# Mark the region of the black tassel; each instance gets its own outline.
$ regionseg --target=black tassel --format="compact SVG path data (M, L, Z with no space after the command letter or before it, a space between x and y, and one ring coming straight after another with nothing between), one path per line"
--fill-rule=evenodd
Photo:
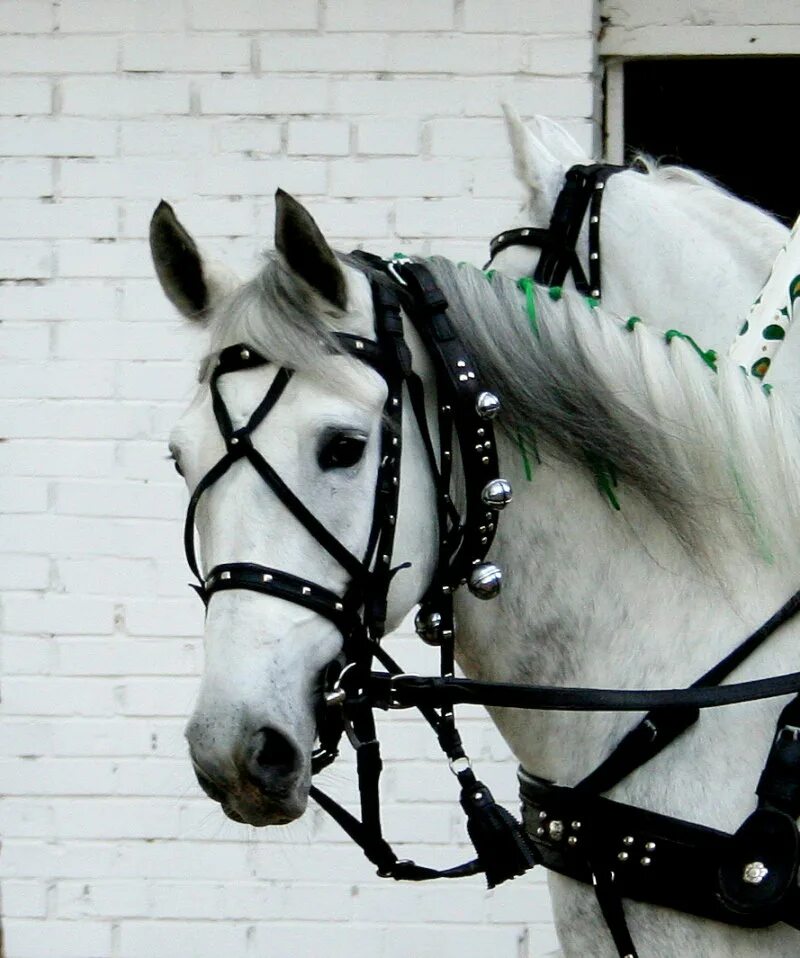
M488 888L492 888L508 880L523 874L540 860L520 823L505 809L495 802L488 788L474 778L462 791L460 800L467 817L467 829L477 853L479 863L485 872Z

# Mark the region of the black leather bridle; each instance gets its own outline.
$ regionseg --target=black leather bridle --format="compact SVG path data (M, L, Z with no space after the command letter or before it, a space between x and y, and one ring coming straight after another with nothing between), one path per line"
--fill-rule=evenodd
M602 201L607 180L616 173L626 171L627 167L608 164L574 165L566 172L564 184L557 197L548 228L522 227L504 231L490 240L490 261L506 247L520 245L540 248L542 252L533 274L535 282L548 287L561 287L568 274L572 275L576 289L582 294L599 300L602 294L600 232ZM588 210L588 263L586 271L580 261L576 246Z
M337 333L331 349L369 364L387 383L372 522L364 557L359 560L325 528L254 447L251 433L265 420L291 379L292 370L281 368L245 427L234 429L217 384L221 375L269 362L245 343L222 350L210 379L213 409L227 451L196 485L186 514L185 541L188 562L198 579L196 590L207 604L217 591L246 588L299 604L332 620L343 636L343 654L321 683L318 714L320 744L311 763L315 772L334 760L344 730L355 749L361 808L360 820L313 786L310 794L359 844L382 876L415 881L484 872L490 887L522 873L536 862L593 885L620 956L636 956L621 904L623 895L735 924L759 927L780 920L800 927L797 875L800 850L796 821L800 811L800 696L783 709L759 785L757 808L734 835L607 800L599 796L663 750L698 720L700 709L800 691L800 673L723 686L719 684L800 608L800 592L689 689L646 691L559 688L472 681L455 677L453 594L464 583L481 599L500 592L501 570L486 561L501 510L512 498L509 484L499 478L493 423L500 401L481 384L478 366L448 318L446 301L424 264L406 259L388 262L361 252L352 259L370 278L375 316L375 340ZM565 788L520 771L526 833L474 775L455 725L453 706L460 702L530 709L648 711L598 768L575 788ZM382 765L373 709L416 707L431 725L461 787L461 802L477 858L443 871L400 860L382 835L379 784ZM194 550L194 518L201 495L237 461L245 457L278 498L351 577L343 595L284 571L247 562L220 563L202 577ZM392 565L400 476L402 418L406 395L420 432L437 494L438 561L417 617L418 632L441 651L439 677L406 676L382 646L389 584L400 567ZM423 384L413 369L403 327L404 314L412 321L434 365L437 395L438 451L427 425ZM462 512L452 497L453 460L457 451L463 475ZM375 659L385 671L372 671Z

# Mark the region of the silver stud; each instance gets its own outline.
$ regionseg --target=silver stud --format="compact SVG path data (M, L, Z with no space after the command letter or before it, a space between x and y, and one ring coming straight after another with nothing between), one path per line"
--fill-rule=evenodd
M491 441L485 441L483 444L483 448L489 450L487 449L491 449L492 444Z
M502 585L502 570L492 562L477 564L471 571L468 582L469 591L478 598L486 600L494 598L500 593Z
M262 581L267 583L273 581L273 576L270 574L266 573L262 575Z
M302 587L302 594L305 595L310 595L311 593L311 588L306 586Z
M476 411L479 416L484 419L494 419L500 410L501 404L497 396L490 392L484 391L479 394L476 400Z
M239 440L237 437L232 437L230 440L230 445L234 445L238 444Z
M355 345L356 349L359 350L363 350L364 348L364 342L360 340L356 340Z
M458 360L456 364L458 368L465 368L467 363L463 360Z
M243 361L247 361L250 357L250 353L248 349L244 348L240 351L240 356Z
M597 182L595 188L599 191L603 190L605 185L604 182Z
M578 842L578 838L575 836L570 836L567 840L568 845L573 846L575 846Z
M399 399L395 397L391 399L391 405L396 408L399 404Z
M550 838L554 841L560 841L564 834L564 823L558 820L551 820L548 825L548 833Z
M530 234L530 230L528 229L523 229L521 235L523 236L527 236Z
M634 841L634 840L633 836L625 836L623 839L623 844L627 846L633 845Z
M476 444L474 448L475 448L475 451L480 452L484 449L482 444Z
M600 296L600 291L599 289L595 289L591 291L591 293L592 297L597 298L601 297Z
M590 223L595 224L599 223L599 216L595 215L590 217Z
M335 610L338 611L343 611L343 604L340 602L336 602L335 605Z
M595 260L599 259L599 253L597 252L593 252L589 255L591 260Z
M617 857L619 861L623 862L628 860L629 856L628 852L622 851L618 853Z
M334 707L343 705L346 699L346 693L344 689L341 688L325 693L324 698L325 704L330 707Z
M468 376L469 375L461 373L463 374L459 374L458 378L459 382L467 382L468 380Z
M481 437L485 435L485 429L483 428L478 428L476 431L477 437Z
M467 376L468 380L474 380L476 377L475 373L471 371L468 371Z
M646 843L644 847L646 851L654 851L656 848L656 843L651 841L650 841Z
M539 811L539 816L538 816L540 820L543 820L547 818L547 812L543 810Z
M582 822L581 822L577 820L571 822L571 828L576 831L579 830L582 826Z
M484 537L485 538L481 538L481 544L485 546L486 545L488 544L488 538Z
M221 579L226 580L230 580L231 578L231 572L229 571L225 571L221 573Z
M384 563L389 563L390 559L389 555L383 554L381 558Z
M505 238L505 236L504 234L500 234L497 238L498 243L499 242L503 242Z
M645 867L650 865L651 863L651 858L647 856L640 858L640 864Z
M397 437L393 437L392 440L392 445L395 447L399 445L399 438Z
M762 861L754 861L745 865L742 876L743 881L747 883L756 885L761 883L768 875L769 871Z
M537 829L537 835L541 837L542 836L544 836L545 832L545 831L544 827L540 826Z
M447 413L451 411L451 406L449 405L444 405L440 408L443 413Z
M482 457L481 461L484 465L488 465L490 461L489 457Z

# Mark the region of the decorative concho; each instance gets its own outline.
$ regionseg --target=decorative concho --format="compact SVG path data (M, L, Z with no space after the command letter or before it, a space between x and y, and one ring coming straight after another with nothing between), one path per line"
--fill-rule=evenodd
M473 595L483 600L492 599L500 593L502 585L502 570L492 562L486 562L475 566L471 571L468 582L468 588Z
M476 400L476 411L479 416L484 419L494 419L500 411L501 405L500 401L496 395L487 391L483 391L478 396Z
M442 636L442 615L437 611L433 611L422 608L416 614L414 623L417 634L426 644L437 646L441 644Z
M744 882L755 885L760 884L769 873L768 869L760 860L746 864L743 870L742 879Z
M499 510L502 510L508 503L512 501L512 489L510 484L506 479L498 478L487 483L481 493L481 499L486 506Z

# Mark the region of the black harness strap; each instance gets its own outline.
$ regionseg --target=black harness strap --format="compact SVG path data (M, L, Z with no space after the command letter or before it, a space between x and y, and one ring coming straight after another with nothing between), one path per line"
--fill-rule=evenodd
M536 282L546 286L561 286L570 272L573 277L576 289L584 295L599 299L601 295L600 215L605 185L610 176L628 168L609 164L574 165L567 171L564 184L557 198L548 228L523 227L504 231L490 241L490 261L502 250L513 245L526 245L541 248L542 253L533 275ZM577 244L588 207L589 214L588 235L588 277L578 257Z

